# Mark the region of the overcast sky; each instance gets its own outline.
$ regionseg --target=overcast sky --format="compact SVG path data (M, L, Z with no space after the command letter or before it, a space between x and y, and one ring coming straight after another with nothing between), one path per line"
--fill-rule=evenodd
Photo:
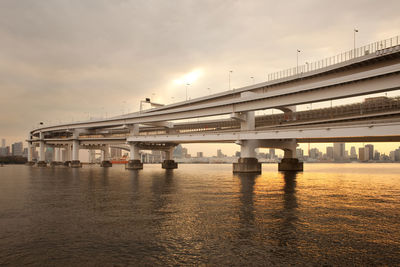
M175 82L189 73L196 72L198 77L189 87L189 96L193 98L228 89L228 72L232 69L232 87L237 88L252 83L251 76L258 82L266 80L267 73L296 66L296 49L301 49L299 62L318 60L353 48L353 28L359 29L355 43L359 46L400 34L400 0L374 1L331 1L313 0L291 1L183 1L64 0L30 0L0 0L0 138L6 138L8 143L26 138L29 131L39 122L52 123L87 119L93 117L118 115L125 112L138 110L140 99L151 97L162 104L185 99L185 85Z

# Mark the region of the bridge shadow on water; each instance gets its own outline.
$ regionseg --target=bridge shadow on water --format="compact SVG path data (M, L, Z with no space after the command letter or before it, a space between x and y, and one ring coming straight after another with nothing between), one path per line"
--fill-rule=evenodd
M263 250L259 252L261 257L270 264L294 263L298 260L295 256L300 254L298 247L299 246L297 225L298 221L298 203L296 195L296 184L297 172L280 172L277 176L283 179L283 187L277 189L276 194L270 187L271 176L252 174L234 174L239 178L240 184L239 198L240 204L239 211L239 224L237 230L237 249L236 253L244 258L255 254L254 247L260 247L259 240L269 240L263 244ZM243 240L246 240L247 244L243 245Z

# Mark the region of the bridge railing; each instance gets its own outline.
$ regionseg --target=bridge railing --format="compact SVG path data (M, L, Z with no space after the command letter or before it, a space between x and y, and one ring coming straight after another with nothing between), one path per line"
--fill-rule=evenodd
M313 62L303 64L295 67L272 73L267 75L267 81L272 81L293 76L301 75L301 74L313 71L337 64L344 62L367 55L374 53L377 55L383 54L387 52L391 52L396 50L400 51L400 36L396 36L391 38L376 42L344 52L340 54L326 58Z

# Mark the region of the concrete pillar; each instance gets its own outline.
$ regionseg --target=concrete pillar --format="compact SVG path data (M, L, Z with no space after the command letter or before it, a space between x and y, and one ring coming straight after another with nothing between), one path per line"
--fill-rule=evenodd
M104 149L102 151L102 159L103 157L102 161L100 165L102 167L112 167L112 164L110 160L110 149L109 145L106 145Z
M162 168L165 169L174 169L178 168L178 164L173 160L173 155L174 147L172 147L166 151L165 152L165 159L162 163Z
M33 160L33 154L34 154L33 150L33 146L32 142L29 142L28 140L28 150L27 161L27 165L32 166L36 163ZM29 140L31 139L31 135L29 135Z
M89 152L89 163L94 164L95 162L95 160L96 154L94 149L91 149Z
M281 108L281 109L284 113L285 122L286 121L296 120L295 111L296 113L296 107L295 105L293 106L289 106Z
M130 149L130 159L126 165L125 164L125 169L136 170L143 169L143 164L140 160L140 156L139 151L140 151L136 144L132 142L129 143Z
M259 163L257 159L255 150L258 146L258 140L242 140L237 143L241 146L241 155L237 163L233 163L233 173L261 173L261 163ZM241 131L255 131L255 111L250 111L248 112L244 112L236 116L240 121L241 127ZM243 92L240 97L245 98L250 97L255 93L249 92Z
M37 162L37 166L40 167L46 167L47 165L47 163L45 161L45 146L44 135L41 131L40 135L40 139L39 144L40 148L39 149L39 161Z
M296 150L297 147L297 143L295 139L291 141L283 148L284 152L284 157L278 165L278 171L303 171L303 162L301 162L297 159Z
M52 158L50 164L50 166L56 166L57 164L57 156L56 152L57 148L53 146L52 149Z
M78 168L82 167L82 165L79 159L79 133L76 131L74 131L72 143L72 160L70 164L70 167L74 168Z
M64 163L62 163L66 166L69 166L71 162L71 146L69 143L67 146L66 144L65 151L66 151L65 156L66 156L64 160Z

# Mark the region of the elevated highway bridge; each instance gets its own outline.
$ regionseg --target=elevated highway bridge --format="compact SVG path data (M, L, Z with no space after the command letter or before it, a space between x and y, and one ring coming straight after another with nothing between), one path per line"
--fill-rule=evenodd
M32 162L32 150L39 146L39 166L45 166L44 157L45 146L52 146L57 150L55 162L59 160L60 149L66 149L71 158L71 167L79 167L79 148L100 149L104 151L104 166L109 166L109 145L128 144L130 148L130 161L127 165L128 169L142 169L138 151L145 149L158 149L166 152L166 160L163 164L164 168L174 168L178 166L172 159L173 147L180 143L225 142L235 143L241 146L241 158L234 165L234 172L261 172L261 167L255 157L255 149L259 147L271 147L283 149L285 153L284 158L279 166L279 170L302 170L302 163L296 159L296 143L307 142L340 142L344 141L363 142L372 141L377 142L400 141L400 103L399 98L380 97L367 99L363 102L335 107L296 112L298 105L391 91L400 89L400 47L399 36L383 41L374 43L315 63L284 71L268 76L269 81L204 97L163 106L156 108L106 119L79 122L42 127L31 131L27 141L29 145L29 161ZM280 109L282 114L256 116L254 112L268 109ZM209 120L209 117L224 115L230 118ZM177 122L188 118L190 122Z

